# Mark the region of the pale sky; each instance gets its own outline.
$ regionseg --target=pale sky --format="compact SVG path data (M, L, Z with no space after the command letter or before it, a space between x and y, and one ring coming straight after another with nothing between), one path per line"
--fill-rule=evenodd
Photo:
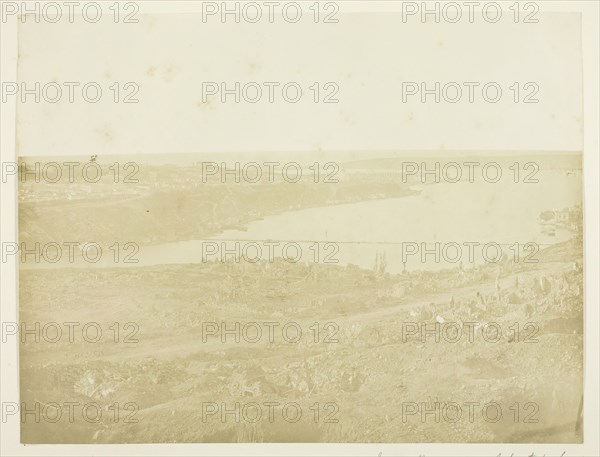
M500 150L582 150L582 71L580 15L567 13L539 13L539 24L516 24L508 19L492 25L481 20L472 24L402 22L399 13L338 13L338 24L315 24L310 21L249 24L202 22L200 14L157 14L140 16L140 24L89 23L29 23L19 25L19 79L32 87L34 82L98 82L104 91L100 103L85 103L77 90L75 103L67 103L66 88L60 103L34 103L32 97L18 105L18 155L113 154L238 151L433 150L481 149ZM266 92L258 103L221 103L217 96L208 104L202 104L202 82L222 82L298 82L305 92L297 104L283 102L278 91L276 103L268 103ZM497 82L504 92L497 104L484 102L480 89L475 89L476 103L468 103L466 89L459 103L422 103L417 95L402 103L402 82L434 83ZM139 104L114 104L109 86L115 82L137 82ZM531 82L539 85L538 104L514 103L509 86ZM337 104L314 103L309 86L316 82L338 84Z

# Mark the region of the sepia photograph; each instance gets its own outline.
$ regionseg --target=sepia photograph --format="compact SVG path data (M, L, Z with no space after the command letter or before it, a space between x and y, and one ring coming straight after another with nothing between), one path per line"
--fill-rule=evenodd
M167 457L598 457L600 453L600 306L600 136L600 3L586 0L494 1L313 0L309 1L198 0L0 1L0 455L10 457Z

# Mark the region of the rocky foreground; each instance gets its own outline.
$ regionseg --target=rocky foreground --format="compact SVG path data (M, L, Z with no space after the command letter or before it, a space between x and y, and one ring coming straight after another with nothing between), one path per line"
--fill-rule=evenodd
M445 442L521 442L582 442L576 429L583 384L583 271L574 262L581 258L581 245L566 243L541 252L539 264L486 265L464 271L414 272L400 275L380 274L356 268L314 264L213 262L204 264L118 269L63 269L20 272L20 319L30 328L53 321L63 328L63 337L55 342L50 330L37 341L30 334L21 345L21 408L40 412L22 416L22 442L30 443L217 442ZM102 336L96 343L91 330L84 339L81 329L88 322L102 329ZM66 322L79 323L69 340ZM54 422L56 406L61 405L62 416ZM71 419L65 402L73 402Z

